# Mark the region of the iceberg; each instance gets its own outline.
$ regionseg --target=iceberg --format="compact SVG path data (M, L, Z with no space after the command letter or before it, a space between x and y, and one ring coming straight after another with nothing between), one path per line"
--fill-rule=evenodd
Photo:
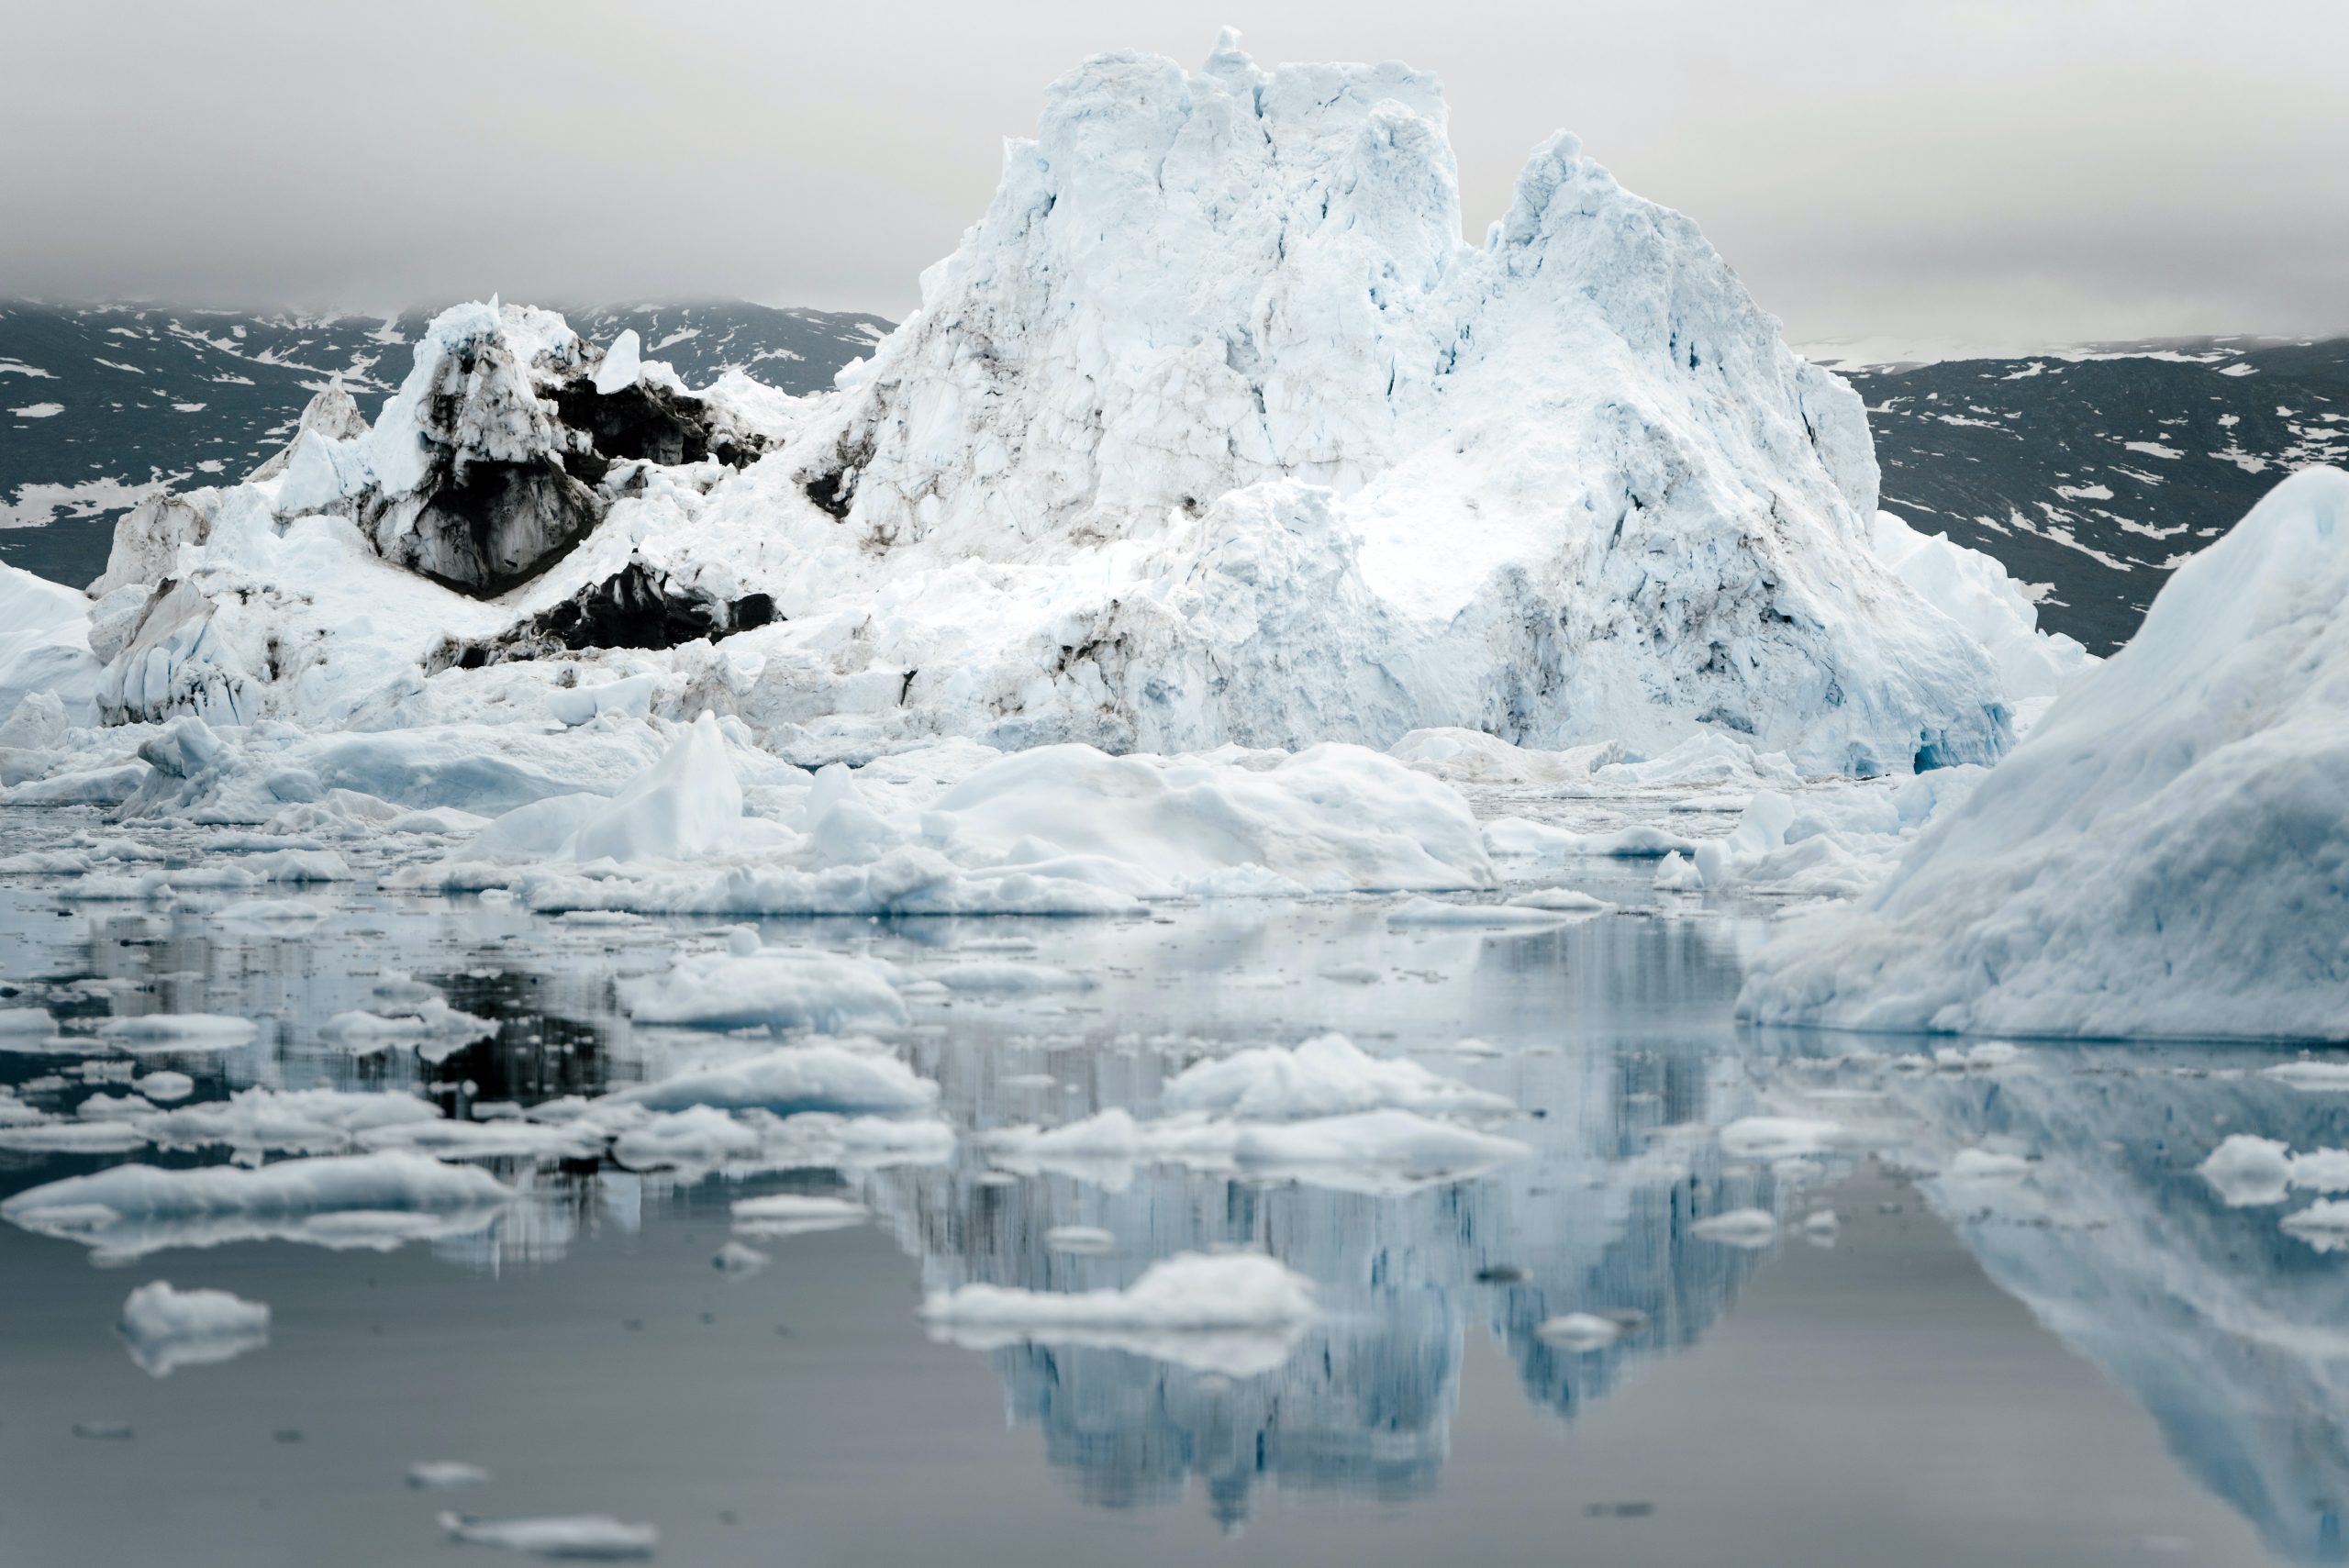
M924 275L921 308L822 395L785 398L736 374L692 390L629 333L599 350L554 313L491 300L443 311L371 423L339 387L320 392L285 451L243 483L153 497L124 520L86 614L64 617L51 676L0 650L0 698L25 682L119 725L191 717L241 730L275 720L381 736L452 721L522 731L717 712L793 762L860 761L950 736L1012 751L1079 743L1122 757L1474 733L1522 748L1618 745L1653 760L1694 740L1736 745L1804 773L1873 774L1994 759L2077 652L2040 635L2023 592L1990 563L1882 520L1864 408L1844 383L1798 357L1690 220L1626 192L1565 134L1537 148L1482 244L1464 244L1445 104L1434 78L1397 64L1257 66L1227 34L1198 72L1142 53L1097 56L1051 86L1037 137L1008 146L996 196L954 252ZM727 815L717 774L681 764L680 775L594 824L561 811L575 858L693 855ZM1375 845L1319 845L1282 875L1318 887ZM882 903L802 882L733 905ZM1163 818L1189 807L1180 791L1139 795L1131 808ZM1096 795L1130 779L1094 763ZM1197 823L1169 863L1198 859Z
M2285 479L2239 525L2173 574L2129 645L2067 687L2015 751L1914 840L1886 880L1855 903L1793 919L1754 960L1739 1006L1755 1021L1847 1028L2060 1036L2349 1038L2349 473L2317 467Z

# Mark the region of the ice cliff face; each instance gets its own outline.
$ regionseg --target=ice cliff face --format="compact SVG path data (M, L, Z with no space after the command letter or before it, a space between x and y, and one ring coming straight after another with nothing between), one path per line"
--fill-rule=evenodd
M1542 746L1610 737L1650 747L1714 725L1827 768L1869 770L1995 755L2003 742L2001 686L1972 642L1920 607L1868 548L1877 480L1861 406L1845 385L1788 354L1776 329L1687 219L1629 195L1563 135L1537 150L1482 249L1464 246L1443 104L1433 78L1394 65L1257 67L1227 38L1198 74L1153 56L1104 56L1053 84L1038 139L1011 146L997 198L954 254L924 277L924 307L861 366L792 451L803 484L864 546L913 565L956 557L1030 562L1116 539L1173 556L1152 592L1106 594L1067 651L1091 669L1067 678L1138 746L1298 740L1300 729L1386 741L1411 726L1462 724ZM1089 721L1077 691L1047 706L1020 691L1010 703L1052 728ZM1234 536L1254 559L1231 571Z
M536 684L570 689L618 648L658 651L659 712L732 711L794 761L861 758L947 734L1012 747L1075 740L1119 751L1393 741L1412 728L1463 726L1543 748L1606 739L1651 754L1708 729L1821 772L1871 773L1996 757L2037 660L1987 649L1976 621L2030 645L2031 609L2002 577L1963 626L1920 598L1869 542L1876 481L1861 405L1841 382L1799 361L1688 220L1625 194L1565 136L1539 149L1483 247L1464 245L1442 103L1433 79L1397 65L1257 67L1226 37L1200 73L1144 55L1097 58L1053 85L1038 140L1013 145L995 204L925 284L925 307L822 398L785 398L739 376L693 393L626 336L600 352L550 313L493 304L444 312L372 427L329 388L284 452L243 485L155 499L123 523L92 621L106 717L382 725L468 717Z

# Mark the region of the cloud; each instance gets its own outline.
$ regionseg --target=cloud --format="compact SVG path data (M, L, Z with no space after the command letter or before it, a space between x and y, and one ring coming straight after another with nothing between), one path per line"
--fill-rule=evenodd
M11 14L11 91L0 96L0 278L23 294L381 306L472 294L572 298L721 295L903 313L920 268L946 252L992 194L1003 138L1032 128L1045 83L1091 51L1126 46L1202 59L1222 15L1164 0L973 7L952 0L876 0L860 6L411 4L394 9L225 0L204 7L123 4L18 8ZM1797 339L1869 331L2063 337L2229 330L2349 330L2349 284L2338 264L2349 216L2349 104L2337 62L2349 56L2349 7L2272 3L2248 19L2181 0L1753 6L1747 0L1547 7L1397 0L1269 0L1242 9L1258 58L1406 58L1446 78L1471 238L1501 210L1524 152L1552 128L1569 127L1633 189L1692 213Z

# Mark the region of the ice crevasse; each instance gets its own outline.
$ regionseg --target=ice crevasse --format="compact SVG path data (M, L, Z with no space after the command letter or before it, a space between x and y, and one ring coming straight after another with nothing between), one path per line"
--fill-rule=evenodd
M1255 66L1228 34L1198 72L1151 55L1098 56L1052 85L1038 138L1009 145L998 195L953 254L924 275L922 307L825 395L786 398L737 374L696 392L630 343L598 351L550 313L493 303L445 312L371 427L331 388L284 457L242 484L159 498L124 521L88 625L97 707L109 721L289 719L313 728L730 714L793 762L858 759L944 737L1155 753L1347 741L1384 748L1416 728L1464 727L1542 749L1607 740L1649 755L1708 730L1821 773L1877 773L1998 756L2015 715L2057 680L2019 593L1997 574L1898 571L1875 544L1876 473L1861 403L1843 383L1798 359L1691 221L1626 193L1564 135L1538 149L1483 245L1466 245L1437 83L1399 64Z

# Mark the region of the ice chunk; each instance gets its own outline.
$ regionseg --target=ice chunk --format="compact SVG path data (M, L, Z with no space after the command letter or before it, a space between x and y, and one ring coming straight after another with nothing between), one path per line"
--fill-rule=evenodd
M1691 1233L1703 1239L1745 1249L1756 1249L1767 1246L1776 1237L1778 1227L1775 1216L1762 1209L1748 1207L1725 1212L1698 1220L1690 1226Z
M117 1325L134 1361L154 1377L165 1377L179 1366L224 1362L266 1343L271 1321L270 1307L217 1289L178 1290L167 1282L158 1280L134 1289L126 1301Z
M511 1189L480 1170L448 1165L412 1152L292 1159L254 1169L228 1167L171 1170L131 1164L35 1186L0 1202L0 1217L28 1230L75 1240L116 1257L132 1257L170 1246L208 1246L243 1240L280 1238L334 1247L385 1247L416 1238L481 1228L512 1198Z
M935 1335L980 1347L1020 1341L1105 1345L1230 1375L1250 1375L1280 1364L1316 1310L1312 1284L1276 1261L1258 1254L1183 1254L1153 1262L1126 1289L1059 1294L979 1284L929 1295L919 1312Z
M1535 1336L1544 1342L1579 1352L1588 1352L1605 1348L1621 1336L1622 1329L1619 1324L1593 1314L1575 1312L1544 1319L1534 1329Z
M786 1117L800 1112L912 1114L928 1110L938 1100L938 1086L885 1052L824 1043L778 1048L738 1062L692 1070L660 1082L624 1089L606 1097L614 1104L640 1106L654 1111L675 1111L700 1105L732 1110L761 1109Z
M664 973L621 983L620 996L630 1015L640 1021L725 1029L759 1026L813 1029L829 1033L904 1026L908 1017L884 965L865 958L811 950L767 949L746 954L730 951L683 956Z
M749 1160L760 1154L764 1142L758 1129L740 1123L724 1110L707 1106L694 1106L673 1112L655 1112L620 1130L613 1142L613 1156L622 1164L633 1170L714 1167L730 1161Z
M594 374L593 384L597 394L607 396L636 384L641 373L640 340L636 329L630 328L622 331L606 350Z
M1431 1114L1508 1115L1516 1108L1507 1097L1477 1089L1404 1060L1370 1057L1341 1034L1312 1038L1292 1050L1259 1047L1194 1065L1166 1084L1162 1097L1169 1110L1212 1113L1252 1119L1291 1119L1392 1107Z
M1831 1120L1792 1117L1759 1116L1741 1118L1723 1127L1719 1138L1723 1152L1734 1159L1774 1160L1810 1157L1850 1146L1853 1140L1847 1129Z
M1082 1254L1105 1253L1114 1249L1117 1240L1112 1233L1103 1229L1075 1225L1062 1225L1048 1229L1043 1239L1049 1250Z
M555 1560L573 1561L630 1561L651 1558L658 1546L658 1529L649 1524L625 1523L604 1515L587 1515L487 1520L445 1512L440 1516L440 1526L452 1540L465 1543L500 1548Z
M98 1025L96 1038L109 1045L127 1051L161 1053L228 1050L249 1043L258 1037L258 1028L248 1019L222 1015L186 1013L147 1015L110 1018Z
M735 1240L729 1240L721 1246L713 1258L712 1264L718 1272L730 1277L746 1277L763 1271L772 1261L770 1255Z
M865 1223L871 1212L863 1203L842 1197L796 1194L776 1194L735 1201L731 1207L736 1229L761 1235L786 1235L807 1231L846 1228Z
M422 1490L450 1489L485 1483L492 1479L491 1473L481 1466L460 1461L433 1461L412 1463L406 1472L406 1484L412 1488Z
M246 1151L279 1151L315 1154L337 1153L350 1149L358 1134L371 1129L438 1121L441 1114L438 1106L408 1094L346 1091L328 1088L284 1091L258 1086L234 1092L226 1101L208 1101L149 1117L139 1123L142 1132L161 1148L196 1149L217 1144Z

